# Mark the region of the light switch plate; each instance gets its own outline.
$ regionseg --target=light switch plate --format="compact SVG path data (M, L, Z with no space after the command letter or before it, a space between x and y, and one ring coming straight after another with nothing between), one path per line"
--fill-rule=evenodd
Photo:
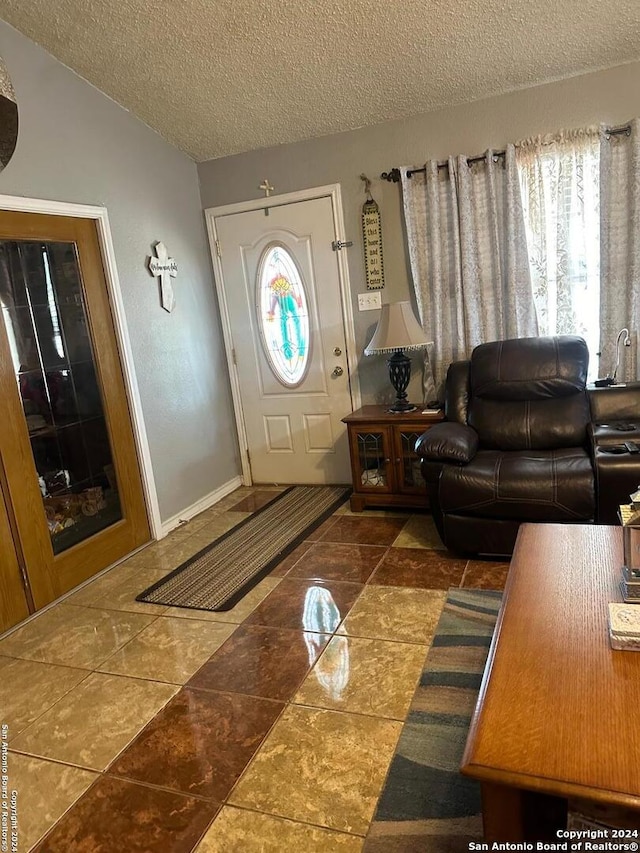
M363 311L379 309L381 308L381 295L380 291L368 291L363 293L358 293L358 305L359 311Z

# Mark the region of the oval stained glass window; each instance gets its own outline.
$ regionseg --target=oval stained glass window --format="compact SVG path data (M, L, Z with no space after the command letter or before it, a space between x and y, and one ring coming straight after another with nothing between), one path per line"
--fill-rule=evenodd
M286 248L280 244L272 244L265 249L258 268L258 294L257 305L259 325L264 348L269 364L279 382L293 388L303 380L308 366L310 345L308 302L302 278L295 260Z

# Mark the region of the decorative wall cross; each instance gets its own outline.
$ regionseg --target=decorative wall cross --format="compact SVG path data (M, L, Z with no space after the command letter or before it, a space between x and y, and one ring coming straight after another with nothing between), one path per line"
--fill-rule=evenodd
M259 188L264 191L266 198L269 198L270 193L276 188L271 186L269 182L268 178L265 178L262 184L259 185ZM265 206L264 211L265 216L269 216L269 208Z
M270 194L276 187L271 186L267 178L265 178L262 184L259 185L259 188L264 191L266 197L268 198Z
M158 258L149 257L148 262L149 270L153 276L160 278L161 288L161 301L162 307L170 314L175 306L175 297L170 279L177 277L177 265L174 259L168 256L168 252L165 246L162 242L158 242L154 248Z

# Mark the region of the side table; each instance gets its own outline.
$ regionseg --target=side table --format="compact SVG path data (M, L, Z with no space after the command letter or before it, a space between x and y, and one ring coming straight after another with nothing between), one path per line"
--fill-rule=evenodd
M421 461L414 451L416 440L431 427L445 418L441 413L424 414L420 411L398 414L390 413L385 406L369 405L357 410L343 419L348 428L352 475L353 493L351 497L351 510L357 513L368 506L392 506L428 508L429 504L426 491L426 485L420 470Z

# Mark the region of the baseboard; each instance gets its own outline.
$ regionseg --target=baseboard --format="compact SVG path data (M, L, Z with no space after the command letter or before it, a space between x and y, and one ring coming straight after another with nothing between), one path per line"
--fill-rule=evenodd
M236 489L243 485L243 480L241 476L236 476L215 490L171 518L162 522L159 533L159 539L163 538L182 523L187 521L209 508L225 497Z

